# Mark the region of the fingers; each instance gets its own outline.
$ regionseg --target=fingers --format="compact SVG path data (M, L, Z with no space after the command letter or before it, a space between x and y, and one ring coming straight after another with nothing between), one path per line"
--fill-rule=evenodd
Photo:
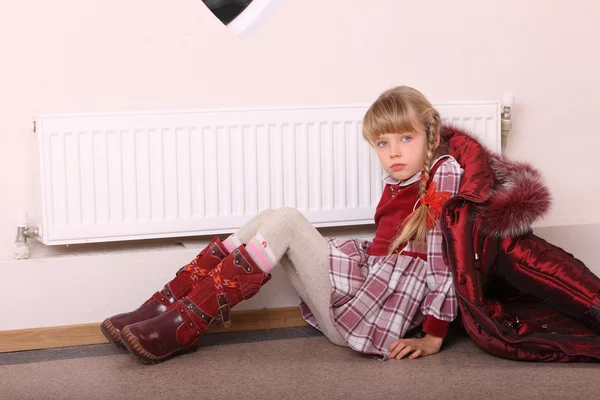
M421 344L420 342L414 343L409 339L397 339L390 346L388 350L390 353L389 358L401 359L410 354L409 359L416 359L424 354L423 350L419 344Z
M409 356L410 359L415 359L419 357L422 353L422 350L420 349L418 349Z
M406 340L399 339L395 341L394 341L390 347L389 352L390 350L390 358L395 358L402 351L408 346L408 344Z
M407 345L408 346L404 347L396 357L396 359L401 359L411 352L413 350L411 346Z
M390 348L389 350L390 354L390 358L395 358L400 351L404 348L404 344L403 344L400 342L396 343L395 341L394 343Z
M399 340L394 342L392 346L390 346L390 358L393 358L400 359L410 353L413 349L407 340ZM395 343L395 348L394 346Z

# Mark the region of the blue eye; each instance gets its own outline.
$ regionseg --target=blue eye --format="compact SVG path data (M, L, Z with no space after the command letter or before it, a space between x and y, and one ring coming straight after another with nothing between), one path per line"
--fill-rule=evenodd
M403 141L401 142L408 142L413 139L412 138L411 136L410 136L403 136L401 140Z
M385 147L383 146L387 145L387 141L382 141L376 144L378 145L376 146L381 147Z

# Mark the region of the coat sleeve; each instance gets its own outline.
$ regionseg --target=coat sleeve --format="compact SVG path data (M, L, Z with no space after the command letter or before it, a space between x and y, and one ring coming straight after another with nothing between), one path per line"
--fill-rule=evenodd
M445 337L450 323L457 317L457 300L451 271L444 261L442 255L442 245L443 237L439 218L435 226L427 233L427 271L426 280L429 291L422 303L421 310L425 318L423 326L423 332L439 337ZM439 166L433 179L437 185L437 192L448 192L454 197L458 192L463 170L455 159L451 158Z

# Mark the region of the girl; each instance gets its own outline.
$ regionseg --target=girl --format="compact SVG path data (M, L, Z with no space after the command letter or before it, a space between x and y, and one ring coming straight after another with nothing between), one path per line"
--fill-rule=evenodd
M230 307L255 295L270 278L270 270L280 263L302 299L301 308L304 318L334 343L383 360L390 358L417 358L439 352L450 323L461 309L464 327L471 337L489 352L508 358L568 361L600 360L600 280L569 254L532 235L528 226L549 207L549 196L536 171L524 164L512 163L489 152L465 133L442 124L438 113L420 92L408 87L398 87L384 92L364 115L363 136L373 146L384 169L385 188L375 214L376 232L374 241L324 239L298 211L291 209L265 210L223 242L216 238L162 290L134 311L106 319L100 327L109 340L124 346L145 362L159 362L173 355L196 348L200 337L212 324L230 324ZM407 338L409 332L422 326L424 337ZM559 265L562 279L554 277Z
M425 356L437 353L440 349L450 322L456 317L457 307L451 274L441 257L441 231L436 221L444 200L457 193L462 171L457 162L443 151L440 116L422 94L408 87L399 87L386 92L370 107L364 119L364 137L375 149L385 172L385 188L375 216L377 229L374 241L326 239L295 209L264 210L222 244L217 238L170 282L135 311L108 318L102 325L102 330L111 341L123 344L145 361L160 361L171 355L197 346L199 337L212 323L229 323L229 308L256 293L270 278L269 271L279 263L288 272L291 282L300 295L302 315L309 323L322 331L332 342L381 359ZM421 325L425 334L423 338L403 339L408 331Z

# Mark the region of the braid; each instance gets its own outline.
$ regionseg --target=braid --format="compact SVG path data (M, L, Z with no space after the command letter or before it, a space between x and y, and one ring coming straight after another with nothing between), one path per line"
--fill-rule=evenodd
M427 183L430 177L431 165L433 159L436 146L435 123L435 118L432 118L427 129L427 138L428 140L426 152L426 156L423 168L423 175L420 184L420 189L419 194L421 199L425 195Z
M406 220L399 235L395 238L390 247L389 252L392 253L399 247L406 244L411 240L422 243L426 243L427 231L427 219L430 211L428 206L421 204ZM421 199L426 195L427 186L430 176L432 164L437 145L437 138L441 128L441 123L439 113L434 109L430 109L431 114L428 120L426 131L427 144L426 153L419 189L419 199Z

